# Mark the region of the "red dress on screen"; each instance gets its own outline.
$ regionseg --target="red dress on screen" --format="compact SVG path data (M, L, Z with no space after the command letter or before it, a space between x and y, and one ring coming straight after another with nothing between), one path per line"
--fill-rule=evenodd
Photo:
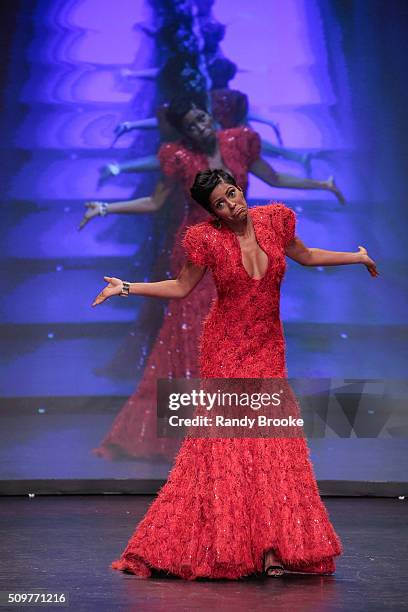
M134 532L120 558L112 563L113 568L148 578L154 568L191 580L200 577L235 579L262 571L264 553L272 548L287 570L311 573L333 573L335 569L334 556L341 554L342 547L318 491L306 441L302 438L185 438L167 481ZM268 256L269 262L266 272L261 280L251 278L244 267L239 242L234 232L224 225L219 230L208 220L187 230L183 243L190 260L211 269L218 294L204 323L200 343L200 373L203 378L287 378L284 337L279 313L280 287L286 265L284 249L295 233L295 213L280 203L250 209L257 241Z
M215 289L211 275L207 272L197 289L184 300L170 300L162 324L147 361L141 380L132 396L128 399L116 417L110 430L94 453L99 456L111 459L126 457L131 458L150 458L154 456L164 456L172 460L180 445L177 440L157 437L156 398L156 383L158 378L195 378L199 376L198 355L198 346L202 323L215 296ZM260 155L260 136L248 127L237 127L216 132L222 160L244 191L247 187L249 167ZM209 167L207 158L204 154L188 148L180 142L162 144L158 154L162 171L165 175L181 182L187 195L197 173ZM210 217L207 212L187 196L185 214L176 234L171 257L171 272L175 278L186 258L180 242L188 227Z

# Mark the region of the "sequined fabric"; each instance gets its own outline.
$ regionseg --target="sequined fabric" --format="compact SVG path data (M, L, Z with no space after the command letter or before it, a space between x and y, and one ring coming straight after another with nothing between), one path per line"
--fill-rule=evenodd
M214 283L208 271L200 284L186 299L169 301L163 322L146 363L145 369L138 387L121 409L99 447L92 450L97 456L112 459L125 457L137 459L142 458L164 457L172 461L180 445L179 441L166 438L158 438L156 432L156 382L158 378L199 377L198 348L202 322L209 309L215 294ZM238 127L217 132L221 156L225 166L232 171L239 185L246 191L249 167L260 155L260 136L248 127ZM179 142L162 144L158 153L163 173L181 182L187 195L198 171L208 169L208 161L205 155L190 149ZM187 197L184 218L176 234L171 259L171 272L174 279L177 275L185 259L185 253L181 243L187 228L209 218L205 210Z
M231 171L239 185L245 191L247 187L249 166L260 156L261 144L259 134L245 126L221 130L217 134L221 156L226 167ZM208 160L204 153L198 152L183 145L179 141L162 144L158 153L162 170L168 176L180 180L188 193L197 173L208 168Z
M332 574L335 570L334 557L342 553L342 546L319 494L305 438L227 438L223 439L185 438L168 480L137 527L120 558L112 563L112 567L147 578L155 568L191 580L201 577L235 579L263 571L264 552L272 548L287 570L316 574ZM220 230L207 221L188 228L182 243L190 260L200 265L207 265L212 273L218 294L204 323L200 346L200 368L202 377L286 377L284 337L279 316L280 285L285 272L284 247L295 233L295 213L281 204L256 207L250 210L258 243L268 256L270 264L261 280L252 279L243 266L240 247L234 233L224 225Z

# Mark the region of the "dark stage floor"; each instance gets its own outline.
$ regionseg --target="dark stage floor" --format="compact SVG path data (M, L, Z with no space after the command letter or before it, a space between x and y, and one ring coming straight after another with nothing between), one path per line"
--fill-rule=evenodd
M252 577L237 581L207 581L189 582L169 577L140 580L134 576L110 569L109 563L118 557L151 500L152 496L39 496L33 499L21 497L4 497L0 499L1 509L0 539L2 548L0 576L0 591L45 589L54 592L67 592L70 599L69 609L105 611L196 610L256 610L329 612L340 610L348 612L408 609L408 595L406 546L408 527L406 501L396 499L352 498L324 498L332 521L344 544L344 555L338 560L336 575L327 577L300 576L277 579ZM20 607L0 607L0 610L30 609ZM45 609L62 610L67 608L46 605Z

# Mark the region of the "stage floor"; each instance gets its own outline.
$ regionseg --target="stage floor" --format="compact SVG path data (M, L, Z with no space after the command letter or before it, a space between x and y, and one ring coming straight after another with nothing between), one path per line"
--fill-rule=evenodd
M154 496L106 495L84 496L0 497L1 511L0 540L2 544L0 575L0 591L33 591L39 589L54 593L65 592L70 596L68 609L50 604L49 610L119 611L204 610L256 610L329 612L343 610L347 612L397 610L408 610L408 563L405 553L408 532L407 501L396 498L324 498L332 521L344 545L344 555L337 559L337 572L332 576L288 576L281 579L251 577L236 581L218 581L204 580L188 582L177 578L167 577L144 580L110 569L110 562L119 556ZM8 606L0 610L28 609L22 606Z

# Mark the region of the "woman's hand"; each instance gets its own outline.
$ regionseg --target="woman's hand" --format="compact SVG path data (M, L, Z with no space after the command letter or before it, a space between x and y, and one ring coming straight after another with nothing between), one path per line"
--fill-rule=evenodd
M103 186L104 183L111 178L120 175L121 171L119 164L115 162L107 164L99 169L99 176L97 184L98 189Z
M104 280L108 282L108 284L97 296L91 306L95 306L103 302L107 299L115 295L119 295L123 288L123 280L113 277L109 277L105 276Z
M115 136L111 146L112 147L114 146L119 138L126 133L130 132L132 129L132 124L129 120L124 122L120 123L114 128L114 132Z
M85 203L86 211L79 225L78 230L80 230L92 219L102 214L103 202L99 201L91 201Z
M129 120L124 122L120 123L115 127L114 132L117 139L119 138L126 133L132 130L132 124Z
M367 251L363 246L359 246L360 262L361 263L365 265L367 269L371 276L375 277L379 276L379 273L376 267L376 265L374 261L369 257Z
M326 182L327 188L338 200L343 206L346 202L344 195L336 184L333 176L330 176L328 180Z

